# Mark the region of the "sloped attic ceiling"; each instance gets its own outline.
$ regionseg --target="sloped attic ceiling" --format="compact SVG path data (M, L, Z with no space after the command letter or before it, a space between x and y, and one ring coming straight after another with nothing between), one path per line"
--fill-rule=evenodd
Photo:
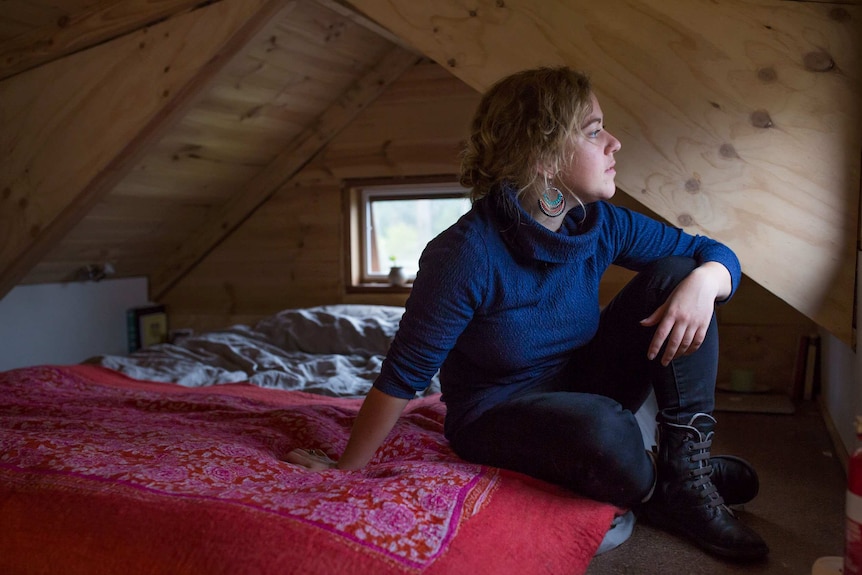
M617 158L617 184L621 189L677 226L720 239L735 249L747 275L844 340L851 341L857 251L862 140L862 0L835 2L772 0L482 0L351 0L352 5L481 92L498 78L527 67L565 64L589 71L611 130L623 143Z
M5 0L0 29L0 298L16 284L68 280L84 263L114 261L119 276L147 275L158 297L295 173L365 106L422 55L434 59L472 87L482 91L498 78L523 67L565 63L590 71L612 129L624 142L618 166L620 188L680 227L722 239L738 252L746 274L843 339L850 340L859 194L862 0L839 4L777 0L611 0L599 4L588 0L361 0L225 0L201 3L184 0L56 0L52 2Z
M4 31L5 80L0 82L3 164L0 261L0 296L17 284L70 280L87 262L112 262L119 277L148 275L156 299L294 174L396 78L420 59L419 54L398 46L386 32L333 3L320 0L223 1L194 6L191 2L132 0L84 4L67 1L43 5L11 2L13 14L30 17L29 32Z

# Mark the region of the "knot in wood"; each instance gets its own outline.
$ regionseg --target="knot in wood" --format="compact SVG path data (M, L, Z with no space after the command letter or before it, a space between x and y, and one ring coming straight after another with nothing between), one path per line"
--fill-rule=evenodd
M845 8L837 7L830 10L829 14L829 18L835 21L840 22L845 22L851 20L851 15Z
M803 59L803 62L806 69L813 72L826 72L832 70L835 66L834 60L832 59L830 55L822 51L813 51L806 54Z
M738 158L739 156L735 149L734 145L727 143L720 145L719 153L722 157L727 158Z
M683 227L690 226L694 224L694 219L691 215L687 214L681 214L678 218L678 223Z
M692 194L696 193L700 191L701 184L698 178L689 178L685 183L684 187L687 192Z
M771 83L776 81L777 77L777 73L774 68L770 67L766 67L759 70L758 69L757 76L760 81L764 83Z
M753 126L760 128L769 128L774 125L770 115L766 110L756 110L751 114L750 119Z

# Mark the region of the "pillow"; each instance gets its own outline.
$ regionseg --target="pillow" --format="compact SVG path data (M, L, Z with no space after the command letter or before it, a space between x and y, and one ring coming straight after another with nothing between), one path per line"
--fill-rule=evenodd
M287 351L298 351L315 354L337 354L386 355L405 308L396 306L339 304L297 309L287 309L258 322L254 327L255 331L260 332L266 341Z

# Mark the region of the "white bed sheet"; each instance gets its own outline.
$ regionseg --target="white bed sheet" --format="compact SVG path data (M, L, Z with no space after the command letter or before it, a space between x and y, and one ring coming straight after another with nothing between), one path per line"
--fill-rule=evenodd
M176 383L185 386L194 387L246 381L261 387L303 391L338 397L358 397L366 394L380 370L382 362L397 329L404 308L395 306L344 304L285 310L252 325L235 325L222 330L184 336L172 342L149 347L127 355L100 355L86 361L121 372L135 379ZM436 375L425 394L440 392Z

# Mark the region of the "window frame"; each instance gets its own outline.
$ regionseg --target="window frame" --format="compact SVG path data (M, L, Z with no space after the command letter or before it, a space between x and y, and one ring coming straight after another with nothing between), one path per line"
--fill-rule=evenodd
M454 174L436 177L360 180L345 181L345 195L347 206L347 265L345 281L346 291L351 292L385 291L398 292L409 292L412 286L413 276L409 278L406 286L390 286L386 274L372 274L366 267L366 254L369 250L369 203L375 201L424 199L469 198L469 191L462 187ZM380 266L387 270L389 266Z

